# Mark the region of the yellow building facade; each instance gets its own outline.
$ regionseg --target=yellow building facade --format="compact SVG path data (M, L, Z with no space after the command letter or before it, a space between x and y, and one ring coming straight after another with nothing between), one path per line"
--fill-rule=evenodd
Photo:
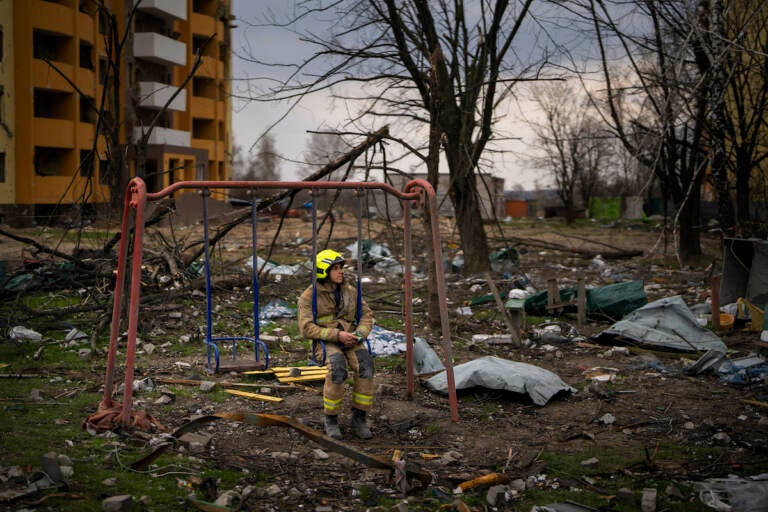
M96 204L110 203L112 193L120 194L130 176L141 175L152 192L179 180L225 180L229 178L228 156L230 152L231 110L229 83L231 60L231 0L0 0L0 88L0 218L9 222L50 210L50 205Z

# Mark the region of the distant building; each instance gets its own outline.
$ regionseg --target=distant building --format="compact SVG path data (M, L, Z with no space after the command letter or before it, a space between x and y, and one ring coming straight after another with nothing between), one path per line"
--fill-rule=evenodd
M110 202L110 186L124 182L129 176L107 175L107 164L117 151L127 156L128 175L136 175L136 155L132 145L141 138L143 129L166 107L148 141L144 173L150 192L176 181L198 179L226 180L229 174L227 159L231 132L231 110L229 88L231 50L230 31L231 0L63 0L0 0L0 165L0 222L42 214L55 204L100 203ZM127 30L124 49L116 67L110 68L109 48L115 46ZM192 70L197 51L202 51L202 64L182 89L178 90ZM111 122L119 128L117 148L110 144ZM96 110L107 97L107 114L99 124ZM117 22L117 38L108 37L111 18ZM129 16L137 2L136 12Z
M505 217L519 218L530 217L545 217L556 216L562 207L562 201L556 189L540 189L538 190L509 190L504 192Z
M476 180L480 206L480 213L483 220L488 221L498 218L503 218L505 214L504 193L504 179L484 173L476 175ZM439 174L437 192L437 204L440 215L454 217L454 208L449 196L450 174ZM396 189L401 190L408 181L415 179L427 179L426 173L410 173L408 174L390 174L388 178ZM386 196L389 206L390 214L398 216L402 214L399 201ZM377 200L378 209L383 212L383 206L379 204L382 200Z

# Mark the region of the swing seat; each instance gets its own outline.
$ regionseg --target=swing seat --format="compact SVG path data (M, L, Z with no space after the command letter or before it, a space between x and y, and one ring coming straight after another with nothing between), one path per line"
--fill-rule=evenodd
M269 352L267 346L263 341L249 337L240 336L238 337L221 337L213 338L205 341L207 352L207 363L208 371L212 374L222 371L242 371L264 369L269 368ZM254 344L254 359L237 359L237 354L236 345L237 341L246 341ZM232 341L232 358L223 362L220 361L219 342L227 342ZM260 350L264 350L264 358L261 362L259 354Z
M309 366L324 366L326 363L326 350L325 341L317 339L312 339L310 359L308 363ZM372 350L370 342L366 337L365 342L369 353L372 357L376 357L376 355ZM317 361L316 352L318 345L321 347L322 353L321 361Z

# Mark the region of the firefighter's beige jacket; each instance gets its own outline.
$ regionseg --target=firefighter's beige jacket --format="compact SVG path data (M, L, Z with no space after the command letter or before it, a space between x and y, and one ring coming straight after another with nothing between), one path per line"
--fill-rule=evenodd
M362 302L362 312L359 325L355 323L356 315L357 289L346 281L342 283L341 300L338 309L335 305L333 289L334 284L328 281L323 283L317 281L317 321L313 324L312 305L312 288L311 284L301 295L298 304L298 325L302 335L308 339L317 339L329 342L339 342L338 335L340 331L357 332L367 339L373 325L373 313L364 300Z

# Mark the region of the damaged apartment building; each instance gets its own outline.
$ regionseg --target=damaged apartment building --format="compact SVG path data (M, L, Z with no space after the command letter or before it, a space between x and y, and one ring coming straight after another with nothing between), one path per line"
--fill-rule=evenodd
M46 220L51 214L69 210L75 205L94 210L100 205L119 204L126 184L133 175L144 177L150 192L181 180L225 180L229 178L228 155L230 151L231 109L228 78L231 74L231 0L0 0L0 223L22 226Z

